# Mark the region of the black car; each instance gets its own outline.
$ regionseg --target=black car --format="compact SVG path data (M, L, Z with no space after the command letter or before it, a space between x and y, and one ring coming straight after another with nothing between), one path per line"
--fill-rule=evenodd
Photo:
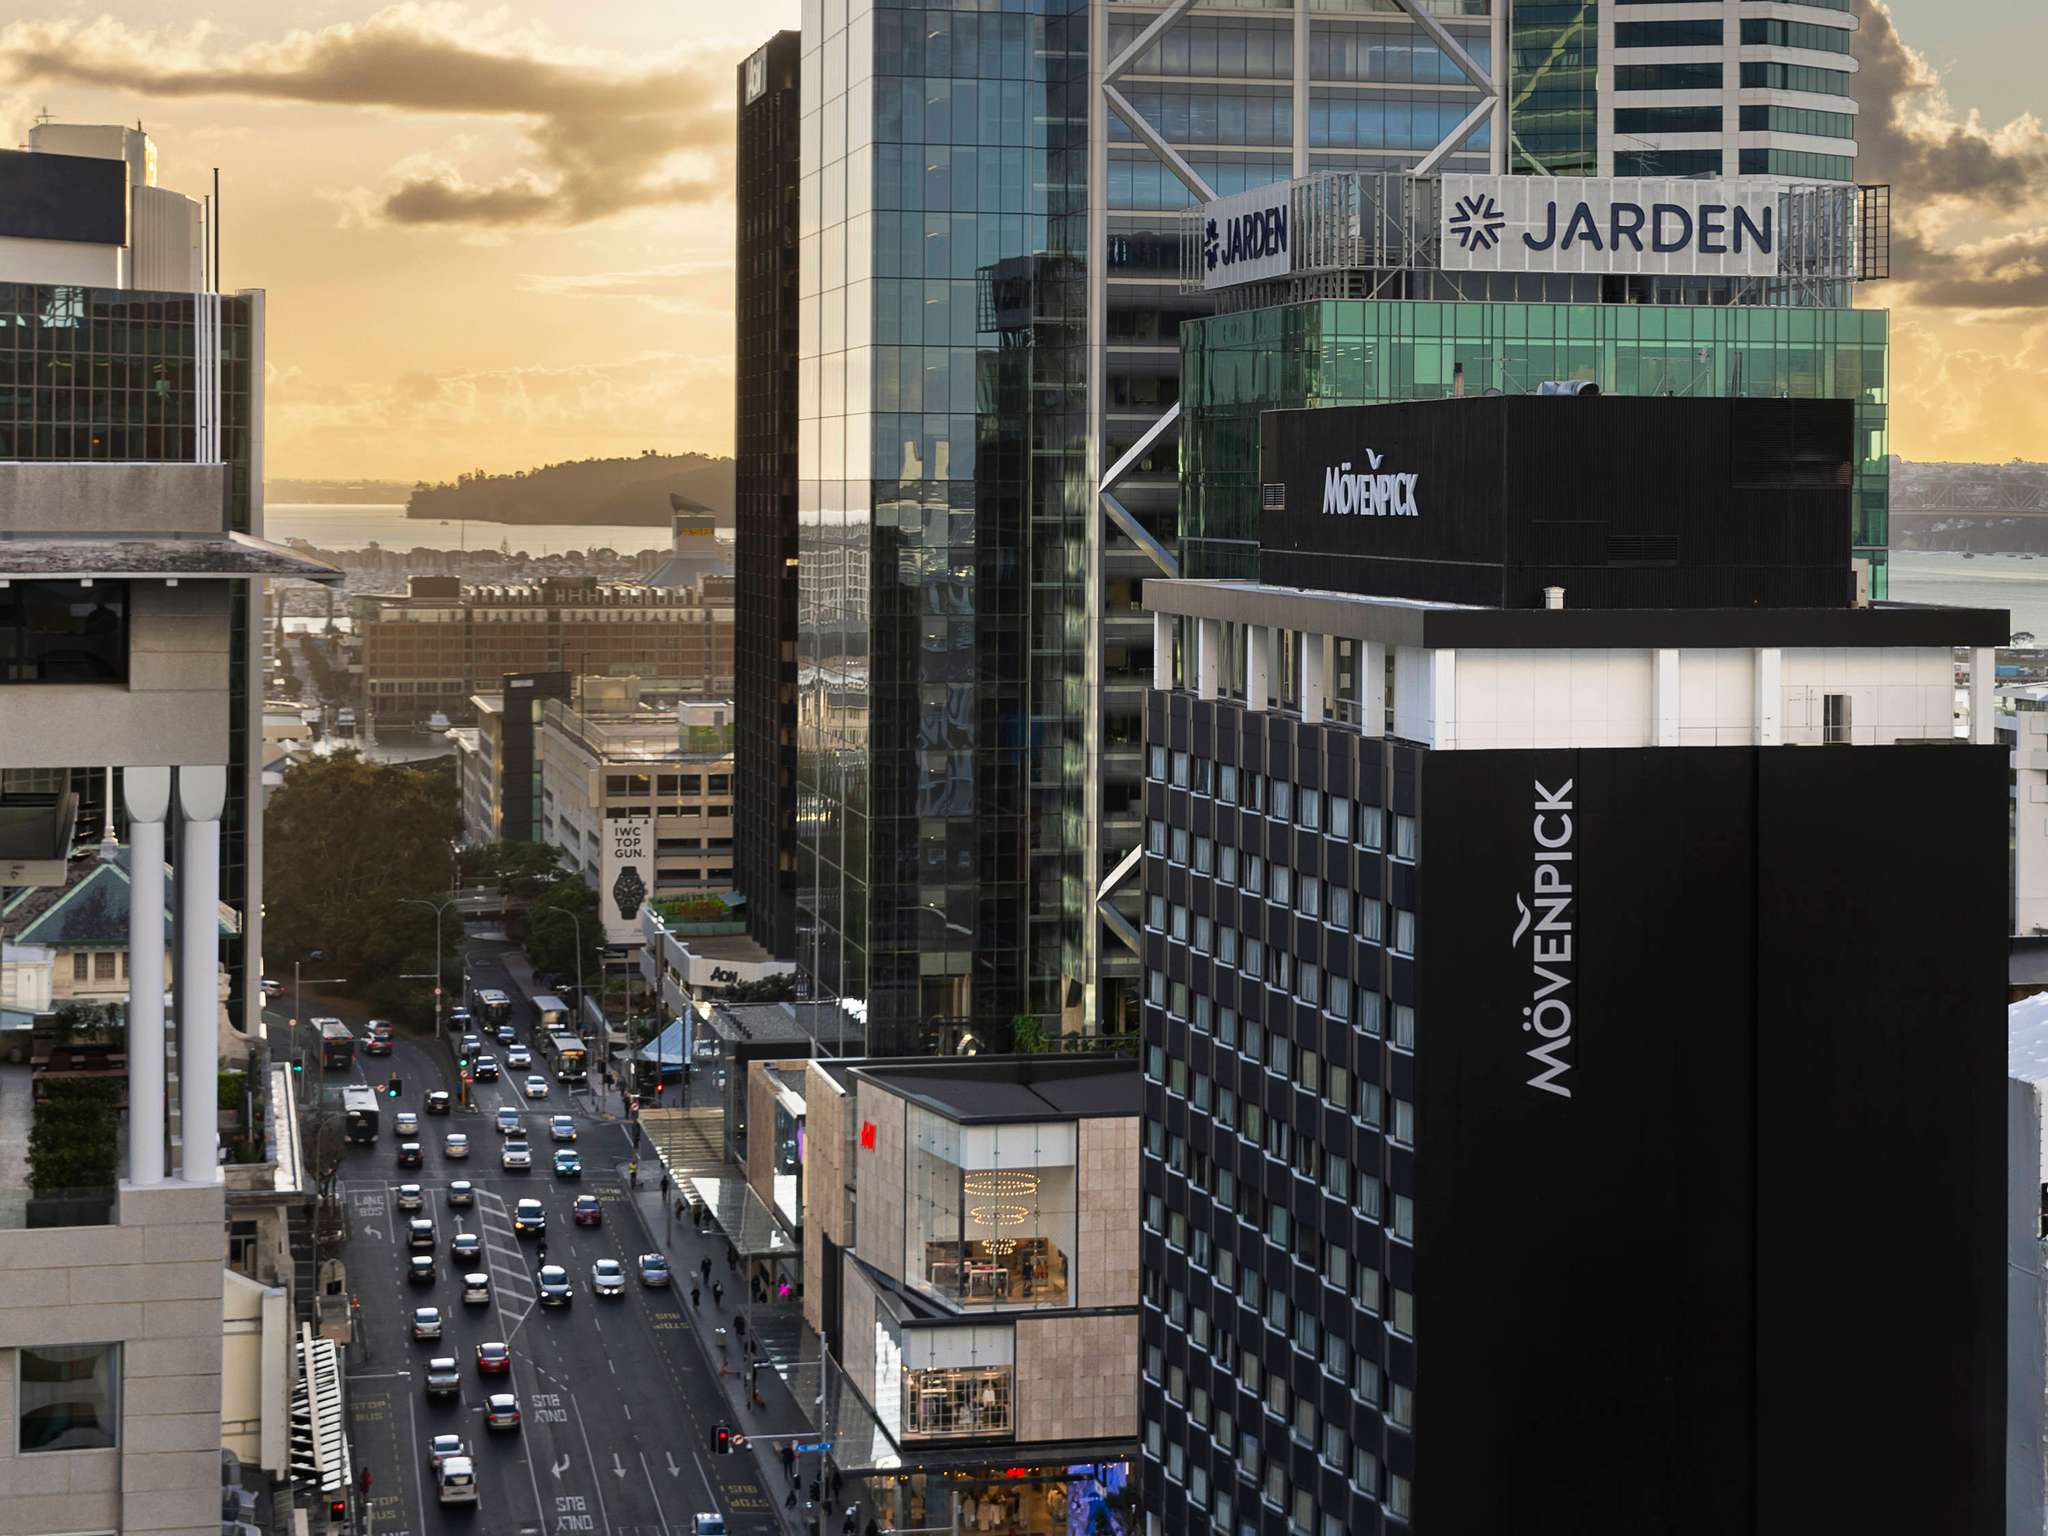
M458 1232L451 1240L450 1254L455 1260L473 1263L480 1262L482 1246L478 1235L466 1232Z
M497 1081L500 1075L500 1067L496 1057L489 1055L482 1055L475 1060L473 1074L477 1081Z
M538 1300L542 1307L557 1307L569 1305L573 1299L573 1288L567 1271L562 1265L548 1264L541 1267L537 1275Z
M400 1143L397 1155L397 1166L401 1168L419 1168L423 1166L423 1157L420 1144L414 1141Z
M414 1285L430 1285L435 1282L436 1276L434 1260L429 1254L412 1254L408 1267L408 1278Z
M428 1114L449 1115L452 1111L452 1096L447 1090L435 1090L427 1094L424 1107Z

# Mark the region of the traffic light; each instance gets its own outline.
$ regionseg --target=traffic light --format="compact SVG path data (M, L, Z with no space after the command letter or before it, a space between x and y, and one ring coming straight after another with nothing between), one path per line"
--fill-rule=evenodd
M303 1056L295 1053L291 1060L291 1069L294 1074L302 1074L304 1070Z
M725 1423L721 1422L714 1427L712 1435L712 1449L715 1454L730 1454L732 1447L732 1437L730 1429Z
M402 1089L402 1079L394 1074L387 1077L386 1096L394 1100L400 1096Z
M330 1501L329 1513L330 1523L335 1524L342 1524L346 1522L348 1510L346 1498L336 1498Z

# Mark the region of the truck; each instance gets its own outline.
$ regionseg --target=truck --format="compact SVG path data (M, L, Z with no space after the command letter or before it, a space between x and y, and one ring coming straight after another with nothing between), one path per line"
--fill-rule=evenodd
M322 1017L312 1021L319 1030L321 1041L321 1053L323 1068L327 1070L347 1070L354 1061L355 1037L340 1018Z
M566 1084L585 1080L588 1074L586 1045L580 1037L566 1030L557 1029L537 1036L557 1078Z
M531 1000L536 1012L534 1031L536 1040L552 1032L569 1028L572 1018L568 1005L558 997L551 994L535 994Z

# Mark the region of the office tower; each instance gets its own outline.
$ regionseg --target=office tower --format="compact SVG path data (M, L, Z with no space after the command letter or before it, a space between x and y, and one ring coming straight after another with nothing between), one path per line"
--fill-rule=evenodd
M736 537L735 651L736 763L747 792L736 805L734 868L744 894L750 936L779 957L795 951L797 598L796 423L799 33L784 30L739 65L736 173L737 252L735 533Z
M1642 388L1688 393L1843 393L1863 401L1858 510L1873 591L1884 593L1884 319L1857 319L1841 280L1739 287L1705 277L1438 279L1439 176L1668 173L1678 164L1616 157L1720 150L1722 168L1848 181L1848 10L1799 3L1760 21L1718 0L1720 46L1639 42L1655 7L1396 0L1366 15L1300 7L1261 15L1102 4L1031 16L822 4L804 18L798 460L803 523L800 754L799 960L823 990L864 998L877 1021L971 1018L985 1035L1021 1008L1049 1027L1124 1032L1135 1026L1141 710L1152 641L1137 596L1145 578L1253 568L1256 509L1240 500L1256 407L1453 394L1459 385L1528 392L1580 357L1521 346L1532 335L1634 353L1647 334L1620 306L1655 304L1661 369ZM1329 173L1400 182L1369 205L1415 239L1402 259L1357 260L1356 240L1268 267L1256 283L1208 282L1186 262L1188 212ZM1017 441L1029 515L1011 531L965 533L966 422L980 434L975 498L1019 485L1002 450ZM1474 338L1441 305L1474 298L1523 308L1490 310ZM1877 276L1875 227L1856 230L1857 276ZM1022 570L1014 597L987 563L999 548ZM1183 502L1181 467L1225 503ZM1365 379L1362 366L1413 351L1414 361ZM1207 366L1181 365L1183 324ZM1869 200L1829 219L1872 220Z
M1849 402L1515 397L1269 413L1256 472L1265 515L1256 582L1149 582L1157 672L1147 708L1143 1489L1160 1528L1339 1535L1415 1529L1715 1532L1812 1528L2003 1530L2005 769L1990 690L2005 613L1861 602L1848 537L1855 408ZM1935 1264L1836 1266L1909 1208ZM1957 649L1968 648L1968 706L1957 718Z
M0 313L0 365L14 384L0 408L0 464L75 461L221 465L231 530L261 533L263 293L217 292L205 203L156 185L156 146L140 129L42 122L32 127L28 149L0 153ZM261 654L247 583L231 583L233 701L221 868L221 894L243 916L241 940L225 945L235 1025L248 1030L258 1009L254 979L261 973L260 808L260 689L252 686Z

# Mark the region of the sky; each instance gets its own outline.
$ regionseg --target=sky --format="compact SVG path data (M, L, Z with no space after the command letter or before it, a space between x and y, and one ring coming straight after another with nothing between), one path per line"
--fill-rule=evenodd
M507 4L198 0L30 1L0 29L0 128L19 143L42 108L66 122L142 121L158 142L160 183L197 195L221 169L224 285L265 288L268 295L268 472L275 477L423 479L639 450L732 452L732 133L736 64L778 28L797 26L796 0L737 7L669 0L516 0ZM1893 310L1893 451L1918 459L2048 458L2048 132L2036 116L2041 79L2011 60L2048 57L2048 6L2025 0L1858 0L1863 179L1894 183L1894 281L1866 287L1862 302Z

